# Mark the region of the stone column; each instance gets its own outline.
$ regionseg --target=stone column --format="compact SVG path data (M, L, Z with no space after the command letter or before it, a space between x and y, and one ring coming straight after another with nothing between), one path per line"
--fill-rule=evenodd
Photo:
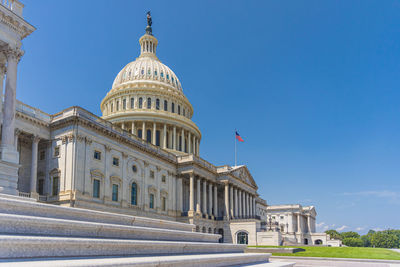
M236 219L238 216L238 190L235 186L234 191L234 215Z
M177 204L177 209L178 213L182 212L183 210L183 184L182 177L177 177L177 200L176 198ZM179 213L178 216L180 215Z
M157 123L153 122L153 127L152 140L152 144L155 145L156 145L156 124Z
M199 141L200 140L196 139L196 145L197 143L196 151L198 157L199 155L199 149L200 151L199 146Z
M121 127L124 131L125 129L125 122L122 122Z
M193 154L196 155L196 149L195 144L196 138L197 137L193 136Z
M300 216L301 216L299 212L297 215L297 231L298 233L302 233L301 224L301 220Z
M190 197L189 201L190 203L189 212L191 212L193 215L194 209L194 174L193 173L189 174L190 176L190 190L189 195L190 193L189 199Z
M0 63L0 101L0 113L2 113L3 98L3 94L4 88L3 89L4 78L6 70L6 66L5 61L4 63Z
M233 194L233 186L230 186L230 214L231 218L234 218L234 209L233 205L234 207Z
M176 137L176 126L174 126L173 129L173 138L172 136L173 144L173 150L177 150Z
M136 122L132 121L131 134L135 135L136 133L135 127L135 123Z
M5 93L4 101L3 116L3 120L1 136L1 160L12 163L17 164L19 163L19 158L18 153L14 145L15 139L14 135L16 104L16 94L17 72L17 65L20 58L23 54L21 50L17 49L8 49L5 53L7 60L7 69Z
M289 213L287 217L288 223L287 221L288 225L288 232L290 233L294 233L293 224L293 214L291 213Z
M31 172L30 187L31 197L36 197L37 193L36 187L37 179L37 171L38 157L37 159L38 153L38 144L40 140L41 139L37 136L33 136L32 139L32 157Z
M253 198L250 194L249 200L250 208L249 212L251 217L253 217L254 216L253 211Z
M212 196L213 194L212 189L212 185L210 181L209 185L208 194L208 215L211 215L209 216L213 215L212 210L212 202L213 204Z
M164 124L163 129L163 146L162 146L165 150L167 147L167 136L166 132L167 132L166 124Z
M311 219L309 213L307 216L307 225L306 229L308 230L308 233L311 233Z
M181 136L182 140L181 145L182 143L181 151L184 152L185 152L185 135L184 130L182 127Z
M225 213L224 213L227 220L229 220L230 216L229 215L229 185L227 181L225 184L224 196L225 206Z
M214 203L213 202L214 209L214 216L217 217L218 217L218 190L217 185L218 184L214 185L214 199L213 197Z
M197 178L197 200L196 211L197 213L201 213L201 205L200 198L201 194L200 185L200 178Z
M145 123L143 120L142 125L142 140L146 140L146 130Z
M249 196L250 196L247 192L246 197L247 195L246 202L247 202L246 205L247 216L249 217L250 215L250 205Z
M203 214L207 214L207 193L206 195L207 191L207 183L205 179L203 182L203 197L202 208Z
M241 190L237 190L240 192L238 192L239 198L238 200L239 204L238 209L239 207L239 217L241 218L243 216L242 209L242 192Z
M256 197L253 197L253 215L256 216L257 215L256 204Z
M191 133L189 130L188 135L188 153L191 154L192 153L191 142Z

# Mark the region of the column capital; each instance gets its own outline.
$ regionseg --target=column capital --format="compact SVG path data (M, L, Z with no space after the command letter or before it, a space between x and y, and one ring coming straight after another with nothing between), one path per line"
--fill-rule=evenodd
M13 48L9 46L7 46L3 48L1 52L3 53L8 60L13 59L19 62L20 58L24 55L24 51L19 48Z
M22 132L20 129L16 128L15 129L15 135L17 136L21 134Z
M41 138L37 135L32 135L31 138L32 142L35 143L39 143L40 139ZM17 133L17 129L15 132Z

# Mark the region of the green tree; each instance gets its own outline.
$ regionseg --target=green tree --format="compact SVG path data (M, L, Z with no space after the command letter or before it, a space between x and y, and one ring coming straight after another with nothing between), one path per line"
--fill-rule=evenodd
M371 239L373 234L369 234L361 236L361 240L363 241L363 246L366 247L371 247Z
M340 234L342 238L343 241L346 238L360 238L360 235L356 232L350 231L348 232L344 232L340 233Z
M400 245L400 241L399 237L395 234L388 231L383 231L374 233L371 238L371 244L373 247L386 248L398 248Z
M325 233L330 235L330 237L334 239L338 239L341 240L342 238L340 234L340 233L335 230L331 229L333 230L329 230L325 231Z
M342 241L344 245L351 247L362 247L364 244L363 240L361 238L351 237L346 237L345 239L344 237Z

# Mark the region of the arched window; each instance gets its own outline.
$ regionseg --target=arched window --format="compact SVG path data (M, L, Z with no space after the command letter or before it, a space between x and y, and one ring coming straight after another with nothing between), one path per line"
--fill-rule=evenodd
M134 109L134 100L133 96L130 100L130 108L133 109Z
M175 105L176 104L172 103L171 110L172 113L176 112L175 111Z
M143 103L143 99L141 96L139 99L139 109L142 109Z
M181 108L179 104L178 106L178 114L179 116L181 112Z
M248 244L248 234L245 232L241 232L237 233L237 244Z
M157 70L154 70L154 75L157 76Z
M147 98L147 109L151 109L151 98Z
M156 101L156 110L160 110L160 99L157 98Z
M136 183L132 183L131 190L131 205L137 205L137 185Z
M168 101L166 100L164 100L164 111L168 111Z
M161 78L165 77L164 76L164 74L161 70Z
M146 132L146 141L150 143L151 143L151 131L149 128Z

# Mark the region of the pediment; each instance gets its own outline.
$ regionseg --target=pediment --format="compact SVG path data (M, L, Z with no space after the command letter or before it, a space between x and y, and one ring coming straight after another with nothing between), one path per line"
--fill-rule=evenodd
M254 180L251 174L246 166L242 166L236 169L231 172L234 176L238 178L242 181L255 187L257 187L257 185Z

